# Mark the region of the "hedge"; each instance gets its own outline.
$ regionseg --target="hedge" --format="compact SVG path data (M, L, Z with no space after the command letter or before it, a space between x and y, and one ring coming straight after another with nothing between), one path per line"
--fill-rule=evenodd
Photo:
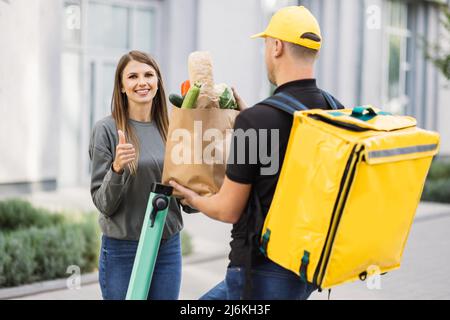
M446 203L450 203L450 161L446 160L438 160L433 161L429 172L427 178L422 196L422 200Z
M433 161L428 174L427 179L430 180L450 179L450 161L448 160L437 160Z
M192 254L193 250L193 246L191 237L186 231L182 231L181 234L181 235L182 255L185 256Z
M0 227L2 232L23 229L31 227L42 228L60 224L64 222L64 216L55 214L49 214L47 210L35 208L28 202L16 199L0 202Z
M71 265L76 265L80 267L82 273L92 272L97 267L98 255L100 243L100 237L95 214L84 214L76 218L58 213L52 213L46 210L34 208L27 202L20 200L9 200L0 203L0 287L8 287L40 281L67 277L67 268Z

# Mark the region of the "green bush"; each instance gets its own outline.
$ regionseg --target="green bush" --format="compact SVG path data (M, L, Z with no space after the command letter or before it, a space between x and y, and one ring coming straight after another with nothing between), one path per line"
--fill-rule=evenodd
M14 199L0 202L0 226L2 232L17 230L31 227L42 228L63 223L64 221L64 215L49 214L47 210L34 208L29 202L17 199Z
M73 265L79 265L80 269L84 263L84 254L83 250L85 246L85 239L78 225L63 225L61 226L48 228L44 230L39 230L35 229L30 232L34 241L35 255L34 259L37 264L35 273L40 275L42 279L52 279L64 277L68 266Z
M450 179L450 161L438 160L434 160L430 168L430 170L427 177L427 180L435 180L446 179Z
M80 265L81 268L85 270L94 270L98 265L98 258L101 242L100 231L98 225L97 217L97 213L93 213L85 216L85 223L79 225L80 230L83 236L86 241L84 242L83 255L83 264Z
M0 203L0 287L7 287L47 280L66 277L67 268L71 265L78 265L83 273L93 271L97 264L97 257L99 249L99 232L94 214L85 214L78 219L60 214L52 213L42 209L35 209L28 203L22 201L14 200Z
M5 252L5 242L3 234L0 233L0 287L3 285L1 284L5 282L4 271L4 266L6 262L6 256L7 255L1 254Z
M3 268L4 272L3 271L4 278L1 287L7 287L36 281L39 277L35 275L35 271L37 268L37 263L34 258L36 252L32 245L31 234L28 234L28 230L22 230L15 233L11 233L4 238L5 242L3 255L5 256Z
M191 236L185 231L182 231L181 234L182 256L186 256L192 253L193 249Z
M448 179L428 180L425 185L424 190L422 197L422 200L446 203L450 203L450 178Z
M439 160L435 160L432 164L429 171L422 196L422 200L429 201L437 202L450 203L450 161Z

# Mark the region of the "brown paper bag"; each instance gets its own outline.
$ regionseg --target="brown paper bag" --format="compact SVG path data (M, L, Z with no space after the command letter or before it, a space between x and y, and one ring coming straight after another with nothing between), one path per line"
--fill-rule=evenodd
M162 182L167 185L171 179L203 196L209 196L218 192L223 182L235 118L240 111L215 108L203 109L188 109L172 108L166 146ZM175 197L180 195L175 191L174 192Z

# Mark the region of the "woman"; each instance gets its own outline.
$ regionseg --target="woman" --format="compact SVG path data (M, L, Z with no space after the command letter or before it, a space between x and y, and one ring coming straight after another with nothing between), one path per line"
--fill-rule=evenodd
M164 147L167 135L168 123L167 106L163 82L159 68L155 60L145 53L133 51L122 57L117 67L111 108L113 114L97 122L92 133L89 152L92 164L91 191L93 202L101 213L99 221L103 234L99 265L99 277L103 299L125 299L136 253L141 230L152 183L161 181L164 153ZM152 300L165 300L178 299L181 279L181 257L180 232L183 225L180 210L176 201L172 198L162 238L148 298Z

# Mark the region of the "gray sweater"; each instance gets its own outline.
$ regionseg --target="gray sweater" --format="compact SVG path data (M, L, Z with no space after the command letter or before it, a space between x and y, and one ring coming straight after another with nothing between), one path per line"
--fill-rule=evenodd
M117 174L111 169L115 156L116 146L118 142L118 135L116 125L111 115L96 123L91 136L89 150L92 168L91 183L91 193L94 204L100 212L99 224L104 235L113 238L123 240L139 240L152 183L161 181L165 146L155 122L147 123L129 120L136 132L140 143L140 154L136 176L131 175L127 167L122 174ZM162 238L167 239L182 229L183 225L180 209L176 200L172 197Z

